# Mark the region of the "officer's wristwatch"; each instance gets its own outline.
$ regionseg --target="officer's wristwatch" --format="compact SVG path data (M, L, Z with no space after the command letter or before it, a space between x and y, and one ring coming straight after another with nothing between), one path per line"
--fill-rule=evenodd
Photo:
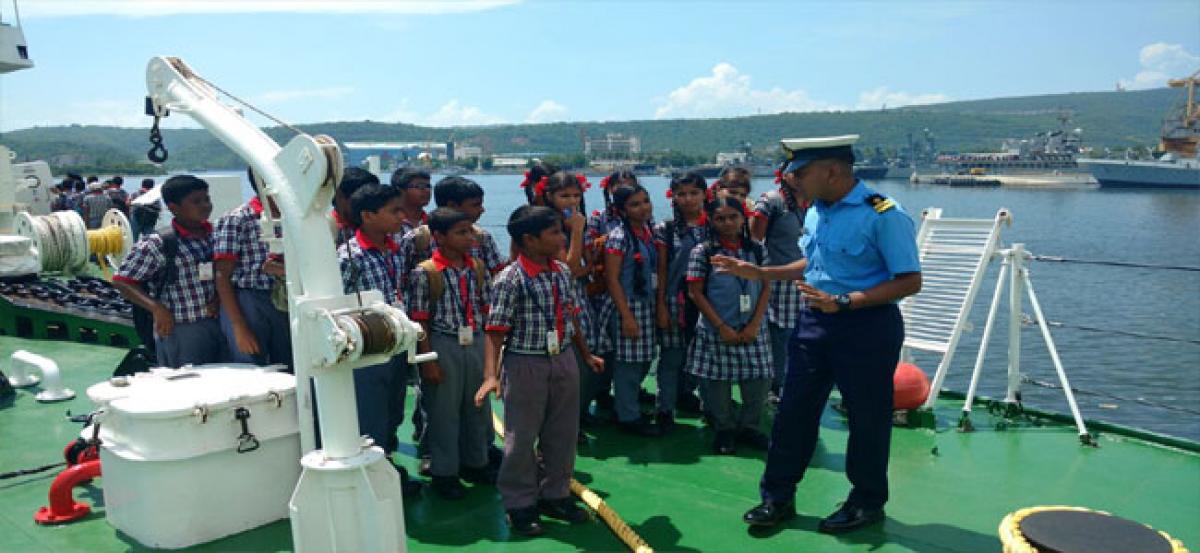
M852 300L848 294L843 293L838 295L834 296L834 303L838 306L839 310L847 310L851 309Z

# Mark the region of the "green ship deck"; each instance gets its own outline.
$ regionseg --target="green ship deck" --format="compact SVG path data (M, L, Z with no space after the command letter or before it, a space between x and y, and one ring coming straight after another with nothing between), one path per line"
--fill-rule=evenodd
M709 452L710 435L695 419L685 419L671 436L655 440L626 437L607 425L596 431L590 444L579 449L576 478L597 492L657 551L949 551L972 552L1001 550L996 528L1007 512L1033 505L1078 505L1137 520L1171 534L1193 548L1200 544L1200 454L1194 442L1162 443L1110 427L1100 432L1096 449L1080 445L1073 428L1050 420L1040 426L1021 424L999 430L984 408L976 409L974 433L961 433L952 429L962 403L950 397L939 403L939 430L895 428L890 469L892 498L886 523L839 538L816 533L817 520L835 509L849 489L842 471L847 433L843 419L832 410L827 411L816 458L796 497L800 516L782 528L753 533L739 520L742 513L757 502L757 482L763 466L763 453L740 452L734 457L716 457ZM72 402L37 404L29 390L19 390L15 402L0 407L0 473L60 461L63 446L76 437L79 425L65 421L63 414L88 412L87 386L108 377L125 350L104 346L0 337L0 358L5 359L18 348L49 356L60 364L66 384L80 395ZM601 521L572 527L549 521L547 535L532 539L514 537L507 531L494 487L474 488L463 502L445 502L428 493L405 506L410 550L555 551L623 551L623 546ZM56 472L0 480L0 551L25 553L71 551L136 551L145 549L105 523L102 493L103 477L77 491L76 496L95 506L87 519L55 528L34 524L33 511L47 503L47 489ZM290 551L289 521L283 521L194 548L198 551ZM403 463L415 469L409 427L404 429Z

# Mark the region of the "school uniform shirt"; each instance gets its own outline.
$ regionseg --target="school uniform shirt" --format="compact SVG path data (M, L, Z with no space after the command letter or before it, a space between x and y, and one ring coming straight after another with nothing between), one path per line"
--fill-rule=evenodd
M86 224L88 229L94 229L100 226L106 212L113 207L112 201L104 191L91 192L82 198L81 209L86 210Z
M510 352L529 354L547 354L547 333L553 329L559 339L560 351L566 351L575 333L571 320L577 320L584 302L577 290L566 264L553 259L548 266L539 265L522 255L518 255L517 259L494 277L491 292L492 305L487 319L486 331L507 333L507 348Z
M805 211L798 206L789 209L787 202L780 190L775 188L762 194L756 205L755 216L764 218L769 222L765 240L770 265L786 265L804 257L803 252L799 246L799 241L803 231ZM767 316L769 322L780 328L794 328L804 303L802 294L792 281L773 281Z
M173 221L172 225L178 238L178 250L175 260L176 278L164 285L163 290L147 290L150 294L158 293L158 301L171 311L175 323L182 324L210 318L207 306L213 302L216 293L209 266L207 278L201 279L201 264L213 262L213 237L211 224L204 222L208 235L201 237L191 233ZM165 262L162 237L154 232L142 236L125 258L113 279L133 284L146 284L147 288Z
M698 377L714 380L742 380L771 378L773 365L765 316L754 342L747 344L727 344L720 340L719 331L701 314L696 326L696 336L690 345L685 371ZM713 271L706 244L701 243L692 250L686 275L687 282L704 282L705 297L725 323L737 332L753 317L762 283L758 281L739 278L732 275ZM757 263L755 256L746 248L721 243L714 253ZM750 312L741 312L740 295L750 295L751 307Z
M261 239L259 219L263 211L263 207L259 198L255 197L245 204L232 210L220 218L216 227L214 243L214 260L219 261L224 260L235 261L234 269L230 279L235 288L270 291L274 282L271 276L263 272L262 266L270 254L267 244Z
M659 330L660 345L665 348L681 348L685 346L682 328L686 324L683 308L685 303L686 285L686 273L692 249L697 245L704 243L708 236L707 215L702 213L696 225L687 225L681 234L672 220L669 226L665 221L656 226L656 238L667 246L668 256L667 281L661 285L665 286L666 303L671 323L665 331Z
M429 259L437 244L430 231L428 249L422 250L417 246L418 229L414 229L396 239L402 261L401 272L406 281L411 278L412 271L423 261ZM491 233L479 227L479 233L476 242L469 251L470 256L483 262L489 273L494 274L499 272L507 264L507 260L500 254L499 249Z
M348 240L336 249L343 278L344 291L349 294L357 290L379 290L387 302L396 307L403 309L402 282L399 275L400 258L398 254L398 247L389 236L383 245L375 244L359 229L352 239ZM357 279L352 279L357 272Z
M416 266L410 277L409 315L413 321L427 321L432 331L457 336L460 327L471 327L474 333L482 331L486 323L490 300L490 292L487 280L480 286L472 256L465 256L462 267L456 267L436 248L430 258L442 275L443 289L441 296L436 299L432 298L429 275L424 267Z
M401 229L391 237L398 243L406 235L420 226L428 223L428 213L422 211L420 220L415 222L411 221L406 218L403 219L401 225Z
M607 295L606 310L601 318L605 324L610 325L614 343L614 351L617 360L631 362L650 362L656 357L656 319L657 295L656 290L658 255L656 247L662 243L656 239L649 225L635 231L631 237L623 225L614 228L608 233L605 245L606 253L621 256L620 285L625 294L628 305L639 327L640 332L637 338L625 337L620 331L621 316L611 295ZM635 267L639 259L642 265L640 285L644 294L638 295L637 271Z

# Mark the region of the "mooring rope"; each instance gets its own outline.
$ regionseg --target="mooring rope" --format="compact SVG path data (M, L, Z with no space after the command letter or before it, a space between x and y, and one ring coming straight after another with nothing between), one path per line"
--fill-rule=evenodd
M1153 401L1142 397L1130 397L1099 391L1083 389L1072 386L1071 388L1074 393L1081 395L1087 395L1106 398L1114 400L1140 404L1151 407L1183 413L1200 416L1200 410ZM1022 375L1021 382L1044 388L1049 389L1062 390L1062 385L1054 382L1038 380Z
M1195 272L1200 272L1200 267L1194 266L1154 264L1105 260L1093 260L1063 257L1059 256L1033 255L1032 257L1035 261L1112 266L1120 267L1153 269L1166 270L1175 270Z
M569 485L571 492L577 496L603 520L613 533L634 553L653 553L654 549L623 520L618 513L593 491L572 478ZM493 411L493 425L496 433L503 439L504 435L504 426L499 417Z

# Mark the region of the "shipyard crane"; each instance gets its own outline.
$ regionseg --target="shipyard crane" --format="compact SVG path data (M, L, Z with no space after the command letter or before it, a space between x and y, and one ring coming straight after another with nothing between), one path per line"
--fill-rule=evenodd
M1187 92L1187 97L1184 115L1184 125L1189 127L1196 123L1200 118L1200 108L1197 107L1195 100L1195 92L1198 85L1200 85L1200 70L1198 70L1186 78L1168 80L1167 86L1171 88L1186 88Z

